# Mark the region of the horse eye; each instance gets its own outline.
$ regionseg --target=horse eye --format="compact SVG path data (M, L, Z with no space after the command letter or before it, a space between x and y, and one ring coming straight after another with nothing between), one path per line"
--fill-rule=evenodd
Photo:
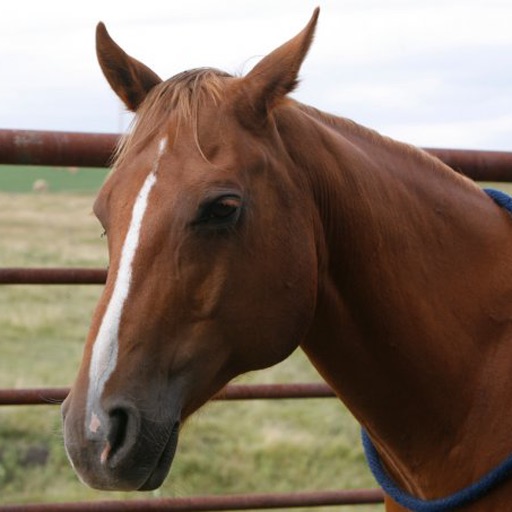
M222 196L202 206L200 210L200 214L195 224L200 224L221 225L234 223L238 218L241 208L241 198L236 196Z
M237 199L233 198L224 198L213 203L210 208L209 214L211 218L222 219L226 219L230 217L236 213L239 207L239 203Z

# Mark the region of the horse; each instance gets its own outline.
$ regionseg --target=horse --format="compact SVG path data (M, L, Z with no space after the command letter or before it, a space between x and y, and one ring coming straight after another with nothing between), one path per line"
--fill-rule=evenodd
M278 364L299 346L365 431L365 445L397 488L415 501L411 506L385 488L386 511L423 510L421 503L438 502L487 477L512 451L512 274L512 220L510 214L473 182L420 149L390 139L349 120L320 111L289 97L296 87L301 66L312 43L319 12L318 8L303 31L264 57L243 77L210 68L188 70L165 81L115 43L101 22L97 27L96 41L99 64L111 88L135 115L134 125L117 150L113 168L95 200L94 211L106 233L109 255L108 277L91 322L78 375L62 407L65 447L72 465L83 482L95 488L109 490L151 490L161 486L172 464L182 423L237 375ZM512 500L512 481L505 475L483 495L458 505L466 511L501 510Z

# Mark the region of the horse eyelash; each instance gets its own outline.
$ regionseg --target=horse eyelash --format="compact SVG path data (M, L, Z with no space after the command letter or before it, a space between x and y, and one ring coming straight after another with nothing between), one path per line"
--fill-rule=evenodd
M101 239L105 238L106 236L107 238L107 231L105 230L104 229L100 236Z

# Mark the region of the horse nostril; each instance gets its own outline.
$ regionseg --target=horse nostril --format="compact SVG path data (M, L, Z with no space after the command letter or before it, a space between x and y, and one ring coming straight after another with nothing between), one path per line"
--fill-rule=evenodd
M100 459L101 464L113 468L124 462L129 455L138 437L140 426L140 417L137 410L130 406L118 406L108 409L108 420L104 420L106 424L103 436L103 444L101 448Z
M109 448L110 456L114 455L125 443L127 435L129 419L129 413L123 409L115 409L110 412L110 429L107 436L107 440L110 446Z
M139 421L137 411L130 408L115 407L109 413L109 426L102 452L100 455L100 460L102 464L107 464L112 467L116 466L124 460L132 448L137 438L139 427Z

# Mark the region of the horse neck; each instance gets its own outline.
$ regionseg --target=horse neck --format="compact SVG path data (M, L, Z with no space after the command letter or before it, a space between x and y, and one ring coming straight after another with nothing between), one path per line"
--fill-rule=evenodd
M497 438L512 452L512 443L508 440L512 415L504 415L497 422L495 412L501 400L511 399L510 373L511 353L504 342L511 337L512 281L507 276L512 264L512 241L510 220L480 189L423 152L395 143L347 122L299 106L293 119L282 120L281 131L291 157L307 178L314 197L319 219L320 274L316 320L302 346L316 367L369 432L392 474L409 490L421 496L445 492L447 486L456 489L505 456ZM487 456L476 462L466 457L474 455L474 443L489 444ZM452 465L471 463L471 476L453 470ZM304 131L309 145L290 144L300 136L294 130Z

